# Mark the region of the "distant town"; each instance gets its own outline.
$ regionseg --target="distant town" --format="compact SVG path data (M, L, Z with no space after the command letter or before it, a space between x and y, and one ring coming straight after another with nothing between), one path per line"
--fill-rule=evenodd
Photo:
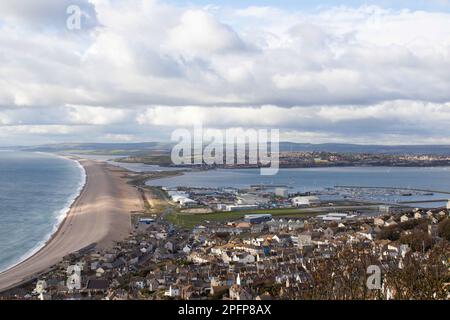
M323 167L338 167L361 166L378 166L401 167L423 167L446 166L450 166L450 155L428 154L387 154L373 153L309 152L280 152L279 159L279 166L282 168L300 168ZM124 157L118 157L115 161L127 163L142 163L154 165L171 166L170 154L162 153L158 155L139 155ZM245 164L240 164L206 165L206 164L194 166L195 167L200 167L204 169L211 168L250 168L262 166L263 165L250 165L247 160Z
M286 168L321 167L344 166L373 166L418 167L446 166L450 165L450 145L410 145L396 146L341 144L307 144L284 142L280 142L279 165ZM173 165L169 153L174 144L170 143L146 142L148 143L88 144L55 144L20 148L25 151L57 152L96 155L115 156L115 161L127 163L141 163L153 165L169 166ZM255 167L248 165L228 165L227 168ZM205 164L201 168L209 168Z

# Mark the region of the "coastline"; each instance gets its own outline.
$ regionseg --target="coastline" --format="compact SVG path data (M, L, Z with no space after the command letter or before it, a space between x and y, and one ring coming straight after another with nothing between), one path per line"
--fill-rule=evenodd
M80 161L74 158L57 154L51 154L53 155L76 163L81 173L81 180L79 184L75 193L68 200L65 206L59 211L60 213L57 218L57 221L54 223L52 231L48 234L47 234L43 240L37 243L35 247L25 253L16 261L12 263L5 268L0 270L0 274L7 271L12 268L26 261L32 257L44 248L53 238L58 232L72 209L73 206L82 193L86 185L87 181L87 176L86 171Z
M77 251L89 245L96 244L99 250L110 247L116 242L125 239L131 232L131 212L142 207L136 190L125 182L121 174L109 169L107 165L88 160L71 157L66 157L71 160L76 161L83 167L86 175L85 182L78 195L73 201L69 209L55 231L41 248L22 261L0 273L0 292L10 289L34 279L60 261L64 256Z

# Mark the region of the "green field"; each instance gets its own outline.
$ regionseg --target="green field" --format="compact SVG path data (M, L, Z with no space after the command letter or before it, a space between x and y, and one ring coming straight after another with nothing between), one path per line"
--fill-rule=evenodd
M156 165L167 166L172 165L172 162L170 154L159 154L155 155L148 155L142 156L144 155L136 156L131 156L123 158L115 159L114 161L116 162L127 163L142 163L148 165Z
M178 226L190 229L202 224L206 221L225 222L242 219L246 214L271 214L275 217L283 217L294 218L314 216L321 213L312 209L300 209L290 208L288 209L278 209L258 210L250 211L228 212L219 212L207 214L190 214L174 213L167 216L166 219L172 223Z

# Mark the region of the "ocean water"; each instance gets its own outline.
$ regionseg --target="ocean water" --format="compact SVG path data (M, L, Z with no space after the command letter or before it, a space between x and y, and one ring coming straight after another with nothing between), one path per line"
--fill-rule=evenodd
M289 188L289 192L321 191L338 186L383 187L410 188L450 192L450 167L418 168L390 167L334 167L332 168L313 168L281 169L277 175L271 176L261 176L259 169L221 169L206 171L198 171L188 172L180 176L148 181L147 185L155 186L174 187L232 187L242 189L248 188L252 185L285 185ZM390 198L386 200L392 201L429 200L446 199L450 198L450 194L435 193L431 196L402 197L402 199ZM443 206L443 202L425 205L431 207ZM380 200L375 197L367 200Z
M40 249L55 231L64 218L70 206L79 194L85 181L85 171L77 162L51 154L8 151L0 151L0 272L27 258Z

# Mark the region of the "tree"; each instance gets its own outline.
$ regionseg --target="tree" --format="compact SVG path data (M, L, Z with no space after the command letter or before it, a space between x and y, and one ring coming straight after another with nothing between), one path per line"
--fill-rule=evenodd
M420 255L408 254L404 259L401 267L395 263L390 265L385 271L385 285L394 291L394 299L422 300L447 299L449 293L446 287L446 283L450 281L448 270L449 266L448 262L450 249L448 242L443 242L442 244L436 245L424 256Z
M438 232L439 236L447 240L448 241L450 241L450 219L447 218L445 219L439 223L438 228Z
M417 230L412 231L412 233L407 235L404 235L400 238L400 242L404 244L408 244L411 248L412 250L417 252L426 251L431 248L432 244L432 240L430 236L426 233L420 230L415 229Z
M390 227L385 227L381 229L381 230L378 234L378 238L382 240L388 240L395 241L399 239L400 237L400 231L399 227L395 226L388 226Z

